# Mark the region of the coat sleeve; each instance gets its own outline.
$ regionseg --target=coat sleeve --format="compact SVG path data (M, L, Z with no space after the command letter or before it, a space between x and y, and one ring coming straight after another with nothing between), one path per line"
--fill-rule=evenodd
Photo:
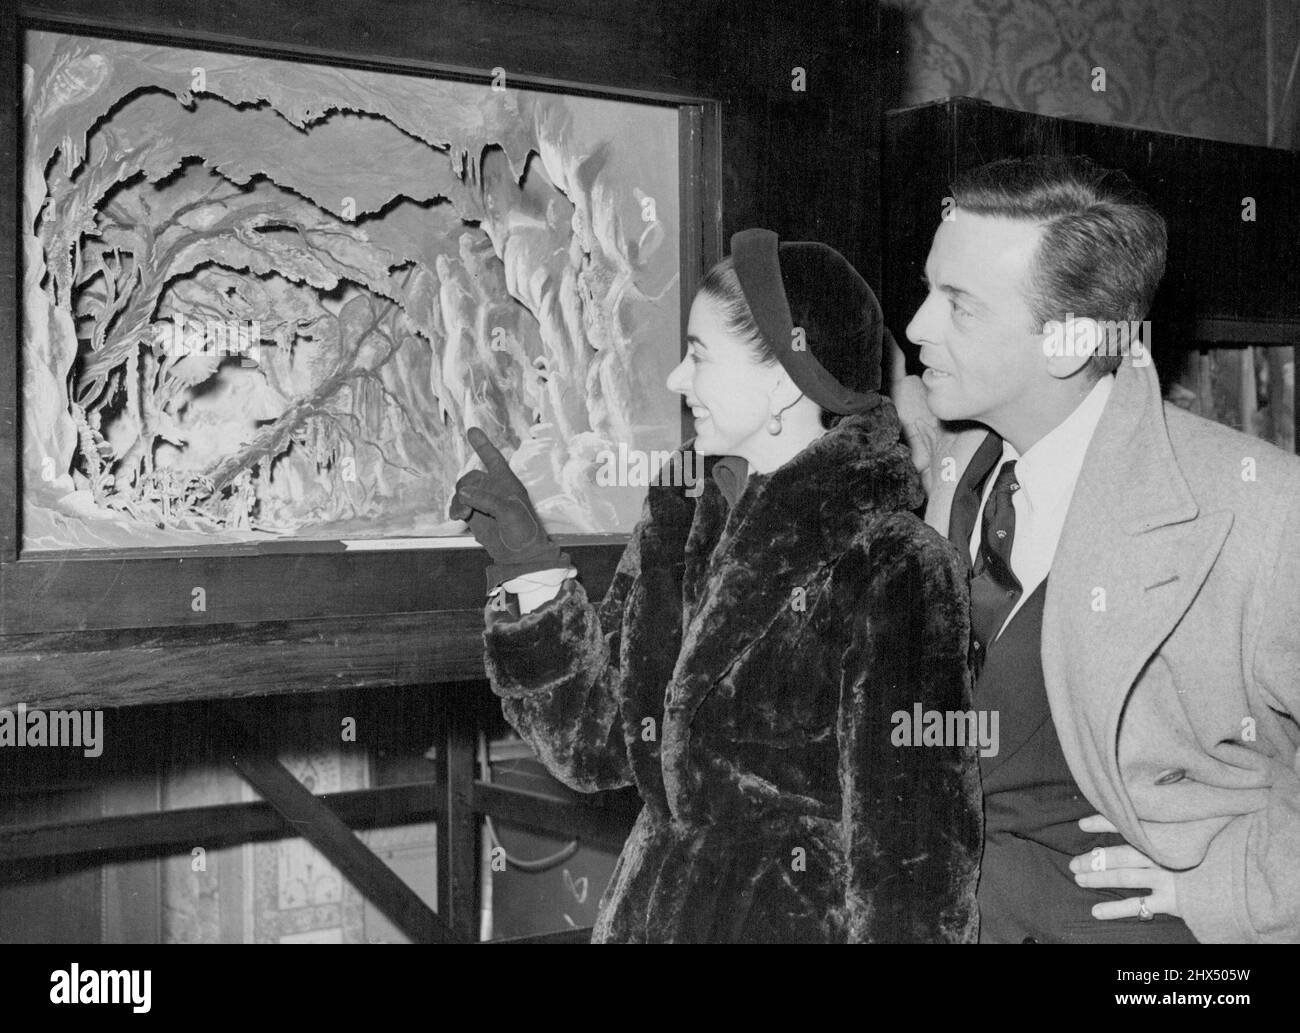
M532 612L513 618L488 605L485 609L485 665L491 687L502 698L503 714L555 777L576 791L589 792L619 788L633 783L621 715L623 692L624 617L633 601L644 597L648 580L665 606L680 605L681 553L673 554L648 499L603 600L593 606L578 580L566 579L558 595ZM654 635L652 648L676 652L672 632L680 636L680 622L667 615L662 632Z
M1279 777L1270 785L1262 808L1233 817L1214 838L1200 864L1175 876L1179 908L1187 925L1201 942L1300 943L1300 751L1283 742ZM1263 618L1253 651L1254 694L1270 709L1300 724L1300 501L1292 504L1278 549L1265 550L1272 572L1260 606Z
M889 518L889 528L843 556L835 571L836 592L851 608L851 635L843 660L839 714L840 766L846 858L845 908L850 942L975 942L978 929L976 890L983 829L982 801L975 736L958 745L924 745L921 728L912 727L916 713L959 711L972 714L969 660L969 607L966 574L954 547L912 517Z

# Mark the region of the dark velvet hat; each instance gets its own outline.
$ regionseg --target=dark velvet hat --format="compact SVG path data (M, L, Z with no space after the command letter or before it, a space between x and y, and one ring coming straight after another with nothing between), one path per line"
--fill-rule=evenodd
M776 233L763 229L747 229L731 237L731 256L742 290L762 334L796 385L825 410L842 415L865 412L880 403L881 362L885 332L881 307L871 287L837 250L818 242L780 242ZM851 384L845 384L830 373L827 367L853 371Z

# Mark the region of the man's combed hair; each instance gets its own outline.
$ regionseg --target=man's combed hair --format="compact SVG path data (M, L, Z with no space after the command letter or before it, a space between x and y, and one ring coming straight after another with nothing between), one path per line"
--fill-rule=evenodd
M958 209L977 214L1045 223L1034 266L1030 303L1039 333L1047 322L1072 316L1107 321L1141 321L1147 314L1164 271L1167 241L1166 223L1123 172L1105 169L1087 158L1036 156L996 161L960 174L952 184L952 197ZM1096 355L1088 365L1094 378L1113 371L1121 364L1121 355Z

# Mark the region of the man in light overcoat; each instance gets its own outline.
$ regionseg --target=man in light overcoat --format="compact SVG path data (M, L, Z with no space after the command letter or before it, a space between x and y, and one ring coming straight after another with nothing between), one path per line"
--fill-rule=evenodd
M961 176L951 189L957 208L939 226L925 267L929 293L907 329L926 372L906 377L896 352L893 395L929 494L925 519L970 558L976 709L998 709L1002 731L999 753L982 761L986 833L980 881L981 942L1298 942L1300 934L1300 458L1163 402L1147 334L1137 335L1165 266L1164 220L1138 197L1124 177L1079 159L1030 158L996 162Z

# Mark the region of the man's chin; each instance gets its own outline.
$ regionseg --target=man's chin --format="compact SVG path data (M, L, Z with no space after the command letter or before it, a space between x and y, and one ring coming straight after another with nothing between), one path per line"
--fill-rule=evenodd
M963 407L957 401L946 396L946 392L942 388L935 390L927 385L926 394L926 403L931 413L940 420L947 422L964 420L970 418Z
M985 411L982 407L972 404L971 400L962 393L957 391L951 383L941 383L937 388L927 385L925 398L927 407L934 417L945 423L955 423L971 421L981 422L981 415Z

